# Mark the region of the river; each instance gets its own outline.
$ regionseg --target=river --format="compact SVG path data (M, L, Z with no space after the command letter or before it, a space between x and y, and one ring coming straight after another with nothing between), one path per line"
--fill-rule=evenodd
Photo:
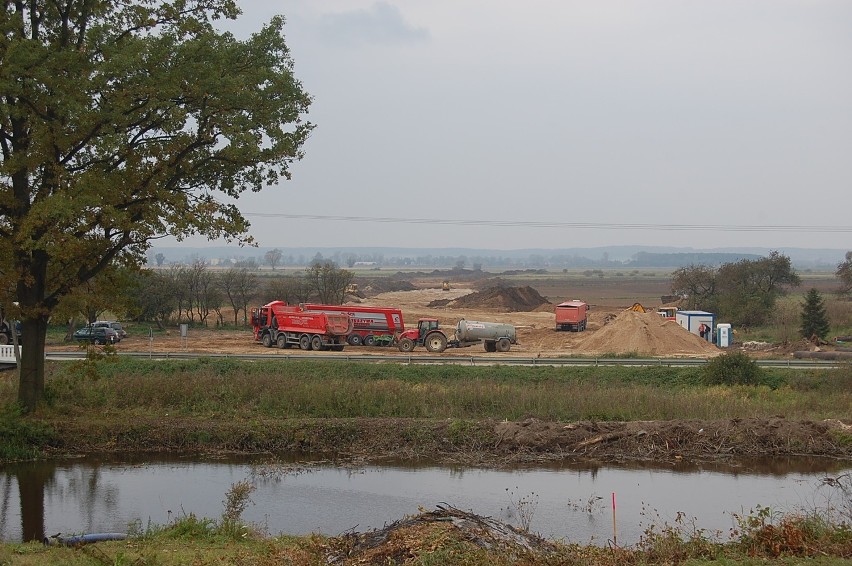
M686 530L696 527L724 539L736 524L736 517L762 506L781 513L841 506L837 489L828 487L822 479L852 473L852 464L821 460L777 460L730 465L606 466L587 463L528 467L500 470L389 462L381 465L341 466L318 462L297 465L254 459L201 460L155 455L124 456L13 464L0 468L0 539L7 541L36 540L58 533L126 532L153 524L161 525L187 514L216 519L222 515L224 499L232 484L249 480L255 487L243 518L270 534L336 534L380 528L402 517L445 504L521 526L550 539L605 545L616 536L618 544L635 544L648 526L681 523ZM613 528L613 499L615 503L615 534Z

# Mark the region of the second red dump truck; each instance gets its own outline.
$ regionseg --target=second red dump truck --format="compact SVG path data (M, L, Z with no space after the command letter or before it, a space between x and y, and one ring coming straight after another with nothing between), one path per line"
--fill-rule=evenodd
M335 305L313 304L300 304L303 311L310 312L320 312L332 314L346 314L352 319L353 327L346 341L353 346L364 345L368 346L381 345L388 345L392 343L395 335L404 331L405 327L401 309L393 308L354 305Z
M261 307L251 309L251 321L254 331L255 340L267 347L277 346L283 348L297 346L304 350L323 350L342 351L346 343L346 339L352 330L353 324L351 317L344 313L308 312L297 306L290 306L282 301L273 301Z
M575 299L558 304L555 309L556 331L564 330L580 332L585 331L587 324L587 313L589 308L587 303Z

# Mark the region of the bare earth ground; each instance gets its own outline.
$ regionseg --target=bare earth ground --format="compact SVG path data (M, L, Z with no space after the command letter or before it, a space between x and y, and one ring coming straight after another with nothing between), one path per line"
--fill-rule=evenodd
M521 422L479 423L488 430L488 446L453 445L439 442L427 445L412 444L408 439L419 435L399 433L411 427L430 427L435 438L444 438L448 422L420 423L390 419L358 419L348 424L358 430L344 447L337 438L326 438L322 424L304 425L315 432L295 433L279 423L266 423L263 436L248 446L222 447L227 450L326 450L373 458L391 455L490 465L507 462L578 458L609 460L694 461L756 456L802 455L852 459L852 446L847 440L852 433L849 421L794 422L780 417L772 419L736 419L720 421L608 422L553 423L530 418ZM712 357L720 354L722 350L653 313L639 313L619 307L593 307L586 332L555 332L553 305L546 303L528 311L514 310L518 305L494 307L495 297L490 294L485 306L470 306L475 292L472 286L442 291L438 280L432 286L408 291L390 291L360 300L360 304L401 308L408 325L413 326L420 317L436 317L449 335L460 318L515 324L519 343L506 353L486 353L480 346L448 350L441 354L430 354L420 346L415 355L446 356L489 356L499 362L500 357L551 357L577 355L589 356L636 353L645 356L684 357ZM150 340L131 326L131 335L116 346L118 351L283 354L293 353L323 356L347 355L351 353L407 356L393 347L346 347L345 352L315 352L296 350L267 349L254 341L250 330L216 331L192 328L187 339L182 339L177 331ZM200 430L215 436L219 423L155 419L145 425L144 444L128 440L139 436L130 430L125 435L116 429L112 438L99 440L89 437L94 451L107 445L114 450L194 450L185 441ZM79 431L80 447L84 452L88 431ZM75 350L75 345L55 345L50 350ZM454 307L454 301L465 296L465 308ZM222 438L230 436L223 429ZM444 306L427 306L436 302Z
M471 288L459 288L443 291L439 287L405 291L391 291L360 300L361 305L401 308L408 327L414 326L420 317L438 318L444 331L451 337L455 326L460 319L513 324L516 328L518 342L508 353L488 353L494 357L552 357L578 355L637 354L648 356L693 357L711 357L720 353L719 349L653 313L644 314L611 307L593 308L589 313L589 323L586 332L556 332L552 304L545 304L532 311L508 311L493 307L459 308L451 305L435 307L427 306L432 302L458 299L476 292ZM188 337L183 340L175 328L168 336L157 335L152 340L140 335L140 329L131 327L130 336L117 345L117 351L188 352L224 354L265 353L294 353L327 356L352 354L405 355L393 347L347 347L344 352L316 352L293 350L266 349L254 341L249 328L239 331L214 331L197 328L190 329ZM480 356L486 354L480 346L449 350L434 356ZM49 350L74 350L76 345L50 345ZM430 355L423 347L415 349L416 355Z

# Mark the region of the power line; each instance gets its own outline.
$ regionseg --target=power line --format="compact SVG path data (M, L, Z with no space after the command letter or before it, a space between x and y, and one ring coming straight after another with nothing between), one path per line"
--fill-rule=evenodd
M804 225L735 225L713 224L611 223L581 222L490 220L378 217L321 215L301 214L267 213L245 212L245 216L249 217L352 222L418 224L508 227L539 228L561 228L611 230L699 231L730 232L783 232L852 233L852 226Z

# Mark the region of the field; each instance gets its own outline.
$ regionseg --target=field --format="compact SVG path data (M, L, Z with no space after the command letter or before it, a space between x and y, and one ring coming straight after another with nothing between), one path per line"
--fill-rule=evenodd
M448 336L460 319L507 323L517 326L519 343L507 353L488 354L498 360L500 356L545 357L627 355L693 357L711 357L721 352L699 342L698 338L662 326L656 315L612 322L624 310L637 302L652 310L662 303L662 297L670 292L669 272L662 270L607 271L591 270L558 272L530 271L491 274L469 270L426 273L370 270L355 273L360 292L347 298L353 303L401 308L409 328L421 317L437 317ZM160 331L147 325L128 323L126 327L131 335L117 346L118 351L164 352L179 351L206 353L289 353L293 350L266 350L252 340L250 327L193 325L184 340L175 327ZM838 283L832 274L806 274L801 287L778 304L776 324L767 328L735 329L737 342L764 341L777 343L750 354L765 357L790 356L793 351L813 347L796 336L801 294L813 286L828 296L831 314L841 329L852 329L852 303L841 303L829 296ZM430 306L433 302L451 300L498 287L509 288L531 288L548 302L539 306L510 309L484 301L478 304ZM555 332L553 306L569 299L579 299L591 304L588 329L584 333ZM374 353L384 355L401 354L394 348L347 347L344 352L298 352L326 356ZM442 356L478 356L485 353L479 346L445 351ZM48 350L73 350L77 345L64 343L59 335L54 333L48 343ZM445 279L450 283L450 291L440 289ZM233 313L225 313L225 321L233 320ZM427 354L422 347L415 354ZM262 302L275 299L267 296Z

